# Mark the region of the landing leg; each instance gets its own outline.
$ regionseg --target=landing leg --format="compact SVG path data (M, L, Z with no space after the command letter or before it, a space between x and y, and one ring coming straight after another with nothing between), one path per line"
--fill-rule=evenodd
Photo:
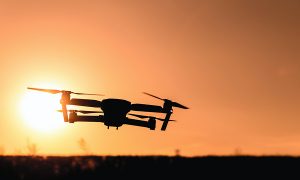
M62 105L62 109L64 120L64 122L68 122L68 115L66 105L65 103L60 104Z
M168 124L171 114L172 114L172 110L170 110L166 115L165 119L161 128L162 131L166 130L166 128Z

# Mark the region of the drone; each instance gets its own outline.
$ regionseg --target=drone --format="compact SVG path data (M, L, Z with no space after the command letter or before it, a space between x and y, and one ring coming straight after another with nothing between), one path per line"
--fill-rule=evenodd
M71 91L65 90L48 89L36 88L29 87L26 89L39 91L48 93L55 94L61 93L61 97L60 102L62 109L57 111L63 113L64 122L74 123L75 122L101 122L108 127L114 127L118 128L125 124L130 125L148 128L151 130L155 130L156 126L156 120L164 121L161 127L161 131L165 131L169 122L170 121L176 121L174 120L169 120L173 112L173 107L184 109L190 109L183 105L168 99L164 99L154 95L144 92L143 93L154 98L164 101L163 106L147 104L132 103L128 100L112 98L104 99L102 101L91 99L87 99L71 98L71 94L82 95L87 95L104 96L101 94L79 93ZM68 110L67 105L83 106L85 107L100 108L102 111L76 110ZM131 111L145 112L160 113L164 113L165 117L164 119L153 116L144 115L131 113ZM100 115L88 115L90 114L94 114L97 113ZM143 119L148 119L148 121L141 120ZM128 116L136 117L135 118L127 117Z

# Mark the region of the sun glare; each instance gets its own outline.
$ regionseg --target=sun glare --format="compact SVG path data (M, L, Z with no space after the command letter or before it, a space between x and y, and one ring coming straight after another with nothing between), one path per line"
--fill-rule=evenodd
M60 99L60 95L55 95L42 92L32 91L27 91L25 94L21 103L21 108L22 116L25 120L26 124L32 128L41 132L52 132L64 126L64 122L62 116L63 115L55 110L61 109L60 102L59 104Z

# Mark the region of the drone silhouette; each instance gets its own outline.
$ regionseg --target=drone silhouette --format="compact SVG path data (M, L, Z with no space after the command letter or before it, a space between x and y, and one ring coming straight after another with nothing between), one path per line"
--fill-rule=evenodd
M143 93L157 99L164 101L162 108L161 106L146 104L139 104L135 103L133 104L129 101L121 99L109 98L101 101L92 99L85 99L71 98L71 94L84 95L89 95L104 96L101 94L78 93L71 91L65 90L45 89L28 87L27 89L39 91L48 93L55 94L61 93L61 97L60 102L62 109L56 111L63 112L64 121L69 123L80 122L101 122L108 127L116 127L117 129L124 124L143 127L149 128L151 130L155 130L156 124L156 120L164 121L161 128L162 131L166 130L169 121L175 121L170 119L173 112L173 107L188 109L188 107L172 101L168 99L164 99L148 93L144 92ZM100 108L102 111L75 110L68 110L67 105L85 106L86 107ZM131 111L151 112L160 113L165 113L166 115L164 119L153 116L141 115L140 114L128 113ZM87 114L99 113L101 115L79 115L76 113ZM139 118L139 119L134 119L127 117L127 115ZM141 119L147 119L148 117L148 121L139 120Z

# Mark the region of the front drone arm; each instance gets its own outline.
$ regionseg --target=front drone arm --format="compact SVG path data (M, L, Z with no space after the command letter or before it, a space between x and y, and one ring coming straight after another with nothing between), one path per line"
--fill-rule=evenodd
M133 119L127 118L126 119L124 123L124 124L137 126L144 127L148 128L152 130L155 130L155 124L156 124L155 120L149 119L149 121L145 121Z
M141 111L150 112L154 112L163 113L164 112L162 107L160 106L155 105L141 104L131 104L131 108L129 108L133 111Z
M124 124L138 126L144 127L148 128L148 122L146 121L139 120L126 118L125 122L124 123Z

